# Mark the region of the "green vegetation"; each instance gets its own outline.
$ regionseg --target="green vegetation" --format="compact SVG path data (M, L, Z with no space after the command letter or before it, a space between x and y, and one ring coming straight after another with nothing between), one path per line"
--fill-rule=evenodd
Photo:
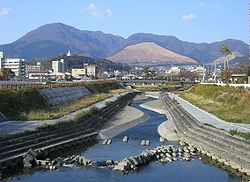
M93 107L87 112L82 112L76 115L75 119L73 120L77 121L81 121L91 116L92 115L96 115L99 111L99 109L95 107Z
M172 83L174 84L168 83L170 84L154 85L136 85L132 87L143 92L150 91L173 91L177 90L181 88L182 88L184 87L180 84L176 84ZM190 87L190 85L189 85L185 87Z
M128 71L132 68L126 64L119 63L115 63L109 60L105 59L98 58L94 58L82 56L74 55L74 54L69 57L65 55L55 57L51 59L45 60L41 60L42 65L44 68L45 69L51 69L51 65L52 61L57 60L64 59L65 63L65 70L70 70L73 68L82 68L85 63L97 65L98 67L99 68L105 70L121 70ZM36 64L37 60L33 60L35 61L31 61L31 64Z
M228 57L227 56L231 54L232 54L232 53L227 46L228 45L222 45L219 47L219 51L223 54L224 60L224 69L222 73L222 77L224 81L226 81L227 84L229 80L229 79L231 75L230 70L229 72L229 68Z
M60 105L50 106L46 107L48 108L37 109L39 110L34 110L30 112L23 114L28 120L37 120L54 119L59 118L70 113L75 111L89 106L95 104L95 103L106 99L112 96L113 94L118 93L122 93L128 91L124 89L115 89L117 90L112 90L108 92L104 93L90 94L80 99L66 103Z
M182 92L178 92L180 96L197 106L217 116L226 121L231 122L242 123L246 123L250 124L250 91L239 89L227 87L222 87L211 85L203 85L199 84L194 86L191 90Z
M234 135L238 136L247 140L250 140L250 133L239 132L237 129L231 129L229 132L233 137Z
M53 105L48 105L41 95L37 91L36 89L32 88L25 88L17 90L5 89L0 89L0 110L5 116L9 120L35 120L56 119L75 111L89 106L95 103L106 99L117 93L118 94L129 91L126 89L122 89L118 83L114 82L109 82L101 81L103 82L88 83L84 84L92 93L81 98L77 100L58 105L52 106Z
M78 114L77 115L74 119L73 121L68 121L56 122L58 123L47 125L49 124L44 124L40 126L36 129L41 130L42 130L50 128L54 128L59 126L63 126L67 125L72 122L80 122L86 119L92 115L97 115L99 113L99 109L95 107L92 107L89 111L85 112L82 112Z
M0 111L4 114L7 119L17 120L24 119L25 117L25 113L28 113L33 111L34 110L38 110L46 108L48 108L48 106L43 98L35 89L31 88L27 88L23 89L16 90L6 89L0 89L0 101L1 99L0 106Z

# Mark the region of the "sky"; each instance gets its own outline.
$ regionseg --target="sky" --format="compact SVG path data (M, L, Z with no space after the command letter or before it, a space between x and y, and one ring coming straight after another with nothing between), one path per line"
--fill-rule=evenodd
M150 33L164 35L172 35L182 40L192 42L213 42L231 38L241 40L247 43L249 42L249 0L39 0L0 0L0 44L10 43L16 40L30 31L45 24L58 22L66 24L82 30L101 31L105 33L109 33L121 36L125 38L134 33Z

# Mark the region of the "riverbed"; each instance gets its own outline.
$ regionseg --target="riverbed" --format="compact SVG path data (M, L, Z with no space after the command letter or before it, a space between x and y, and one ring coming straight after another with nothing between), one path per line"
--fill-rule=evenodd
M17 175L5 181L22 181L26 182L33 181L39 182L50 181L56 182L81 181L101 181L105 182L128 181L148 181L191 182L238 182L242 179L232 176L228 173L214 166L206 164L197 158L191 161L176 161L172 163L164 164L152 162L135 172L124 175L113 171L107 168L93 168L77 167L73 166L69 167L62 167L55 171L49 171L45 170L41 171L34 171L30 174L25 173L20 175ZM148 116L144 122L140 122L136 125L112 137L112 145L102 145L100 142L90 147L81 153L81 154L90 159L100 161L112 159L113 160L119 160L132 155L137 155L147 148L152 148L156 146L172 144L173 145L177 145L176 143L168 142L161 144L159 141L159 135L157 131L158 126L167 119L165 115L140 107L141 104L152 100L152 98L144 100L138 100L132 103L131 107L138 109ZM142 139L150 140L150 146L139 146ZM125 136L129 136L129 143L123 143L121 139Z

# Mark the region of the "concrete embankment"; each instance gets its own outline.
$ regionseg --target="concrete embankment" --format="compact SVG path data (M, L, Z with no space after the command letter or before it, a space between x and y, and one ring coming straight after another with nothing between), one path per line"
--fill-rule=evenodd
M25 87L19 89L13 90L9 88L0 88L0 111L4 117L1 117L1 120L6 120L10 121L17 120L27 120L27 113L35 113L39 110L41 111L49 107L53 105L65 103L69 101L76 100L88 94L102 93L107 92L111 90L118 89L122 88L118 82L112 81L100 81L96 82L82 82L76 85L78 86L64 87L55 87L51 88L51 85L44 85L40 88Z
M82 144L86 144L90 142L95 140L98 130L101 128L111 119L123 108L127 105L129 100L133 99L136 93L128 93L120 97L116 100L89 117L77 122L78 121L61 124L53 127L44 128L36 131L32 131L18 134L14 135L10 135L0 138L0 171L7 171L11 167L19 165L22 165L23 161L22 160L25 153L30 149L32 149L44 157L49 153L64 149L72 146L76 146Z
M139 124L148 120L149 116L140 110L130 106L126 106L119 114L115 116L115 117L112 121L108 122L106 126L104 126L102 130L100 130L98 137L102 139L112 138L112 137L117 135L122 132ZM145 94L137 94L133 101L143 101L149 98L150 97L145 96Z
M39 92L44 98L47 102L49 104L54 105L69 102L69 101L79 99L79 98L91 93L86 87L82 86L83 87L70 87L52 88L40 89Z
M250 172L250 142L240 138L232 136L227 132L210 126L205 125L201 123L193 117L180 106L176 100L171 99L167 94L163 94L161 99L165 106L167 112L174 125L177 130L177 133L180 138L180 140L185 142L196 147L201 153L207 156L217 162L219 166L224 166L225 169L230 170L231 173L241 176L249 180Z
M112 138L112 137L117 135L122 132L139 124L146 121L149 117L148 115L137 109L129 106L126 106L121 113L120 113L99 132L99 137L102 139Z

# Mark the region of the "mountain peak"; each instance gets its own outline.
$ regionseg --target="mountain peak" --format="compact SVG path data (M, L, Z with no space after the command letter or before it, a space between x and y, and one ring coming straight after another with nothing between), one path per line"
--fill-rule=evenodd
M149 64L153 65L168 64L197 64L197 61L194 60L185 56L180 55L174 52L164 48L152 42L144 42L128 46L123 49L123 50L112 56L109 59L116 62L121 62L133 64Z

